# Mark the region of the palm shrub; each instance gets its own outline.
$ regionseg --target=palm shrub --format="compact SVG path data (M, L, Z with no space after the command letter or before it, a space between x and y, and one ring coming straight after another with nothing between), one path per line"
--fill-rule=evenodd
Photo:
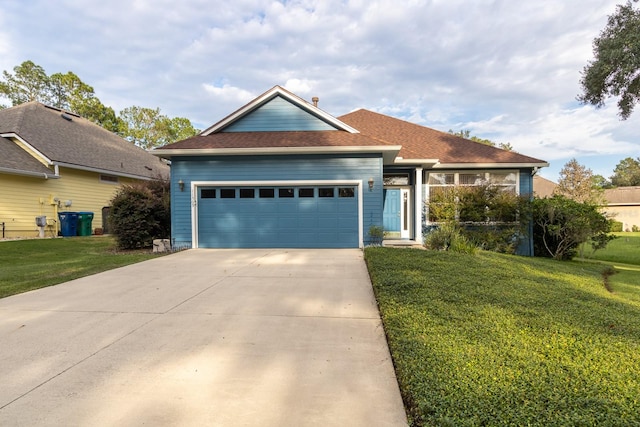
M118 247L122 249L134 249L151 247L154 239L170 237L170 194L168 181L161 179L157 179L149 181L122 186L111 201L111 207L109 215L109 223L111 232L115 236Z

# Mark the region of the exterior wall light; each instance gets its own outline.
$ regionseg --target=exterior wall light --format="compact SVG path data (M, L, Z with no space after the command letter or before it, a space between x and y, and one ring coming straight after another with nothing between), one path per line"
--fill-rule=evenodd
M184 190L185 183L184 182L181 178L178 182L179 188L182 193Z
M370 177L368 181L369 191L373 191L374 185L374 181L373 177Z

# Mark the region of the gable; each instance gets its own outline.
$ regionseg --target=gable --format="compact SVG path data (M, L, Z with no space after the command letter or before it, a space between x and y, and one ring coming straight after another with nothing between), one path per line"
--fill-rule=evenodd
M286 100L280 96L277 96L266 103L245 115L221 130L221 132L249 132L272 131L313 131L336 130L336 128L320 118L306 111Z

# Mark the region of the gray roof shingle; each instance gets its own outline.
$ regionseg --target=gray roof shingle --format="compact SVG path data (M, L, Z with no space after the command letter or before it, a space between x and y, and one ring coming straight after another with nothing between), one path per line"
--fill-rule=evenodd
M88 168L112 173L118 175L146 178L168 175L168 168L161 160L142 149L86 119L71 113L33 101L0 111L0 134L14 133L49 159L55 163L67 164L71 167ZM3 144L0 148L7 149ZM14 163L18 161L16 156Z

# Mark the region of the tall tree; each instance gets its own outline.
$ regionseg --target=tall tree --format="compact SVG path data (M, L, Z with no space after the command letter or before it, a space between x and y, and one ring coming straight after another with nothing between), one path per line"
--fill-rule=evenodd
M554 191L554 194L561 195L581 203L600 204L602 200L602 189L596 186L593 171L582 165L574 158L565 164L560 173L558 184Z
M50 83L49 78L43 68L35 64L31 61L25 61L13 69L13 75L5 70L2 74L4 80L0 82L0 93L9 99L13 106L32 101L39 101L45 103L50 103Z
M177 117L172 119L160 113L160 108L153 109L136 106L132 106L121 111L119 115L120 123L120 134L124 137L142 148L148 149L160 146L196 135L199 132L193 127L188 119Z
M577 97L581 102L601 107L605 105L605 98L612 97L619 97L617 105L620 117L625 120L632 114L635 105L640 101L640 10L634 9L631 0L622 5L618 5L615 13L609 17L605 28L593 42L594 59L583 69L581 81L582 93Z
M640 157L635 159L628 157L619 162L615 168L613 176L611 176L611 181L614 186L626 187L627 186L640 186Z

